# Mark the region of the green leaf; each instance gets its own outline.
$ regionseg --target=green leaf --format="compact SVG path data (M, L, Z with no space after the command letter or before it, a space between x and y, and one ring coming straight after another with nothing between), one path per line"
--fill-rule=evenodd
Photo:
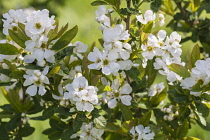
M58 113L65 116L70 116L72 114L70 113L68 108L60 107L58 107L53 110L55 111L53 112Z
M119 107L125 120L131 120L133 116L132 115L132 111L129 109L130 108L125 105L121 103L119 103Z
M54 115L54 106L51 106L49 107L43 111L42 116L45 118L49 118Z
M160 104L160 102L164 100L167 94L165 93L167 92L162 92L159 94L157 94L153 97L152 97L150 102L152 105L154 107Z
M10 86L14 84L16 82L0 82L0 86Z
M66 33L62 35L60 39L52 46L52 50L56 50L56 51L60 50L64 48L68 45L69 45L69 44L76 35L78 31L78 27L76 26L74 27L66 32Z
M8 69L0 69L0 74L5 74L3 75L10 76L8 75L12 72Z
M62 134L61 136L61 140L69 140L71 135L73 134L73 131L70 129L65 129Z
M26 74L24 70L18 70L11 72L9 76L10 77L14 79L23 79L24 78L23 75Z
M20 123L21 119L20 115L16 115L12 118L11 119L6 125L6 129L7 131L11 131L18 127Z
M189 73L187 68L181 65L174 63L170 65L169 66L170 70L171 70L179 75L184 78L190 77L190 73Z
M195 67L195 62L198 60L200 60L200 48L198 44L197 44L193 47L191 55L191 59L190 59L192 67Z
M19 135L22 137L26 137L32 134L35 130L35 128L33 127L24 127L19 130Z
M24 36L22 35L24 34L20 35L20 33L22 33L20 30L18 35L17 33L16 33L13 31L9 29L8 32L9 30L9 34L10 36L13 40L15 42L21 47L23 48L27 47L25 46L25 42L27 39L26 37L26 40L23 40L20 36Z
M68 28L68 23L63 27L62 27L55 38L52 38L54 39L52 40L57 39L62 35L63 35L63 34Z
M106 131L115 132L115 133L124 134L124 133L121 127L112 123L107 122L107 125L104 127L99 128L102 129Z
M154 23L153 21L149 21L145 26L144 24L143 31L146 33L151 33L152 28Z
M98 0L93 2L90 4L93 6L105 5L109 5L107 3L103 1Z
M15 55L19 54L19 52L18 48L10 44L6 43L0 43L0 54L7 55Z
M138 70L136 67L133 67L129 70L124 72L127 74L127 75L135 81L139 81L142 79L139 78L140 74L139 68Z
M55 54L55 58L58 62L59 61L66 57L66 56L70 56L73 52L73 49L76 47L74 46L71 46L67 47L60 51Z
M53 75L57 73L58 73L58 72L60 69L60 64L56 64L58 65L55 65L52 69L47 75L48 77L52 77L50 76Z
M51 140L59 140L61 138L62 132L63 131L55 131L51 133L48 135L48 138Z
M189 128L189 124L188 119L185 119L181 126L178 127L176 131L176 134L177 138L181 139L187 135Z
M129 133L129 132L134 125L134 122L132 121L126 121L122 124L122 128L124 132L125 133Z
M76 118L74 121L73 119L73 128L74 132L75 132L79 131L81 127L83 122L82 121L78 121Z
M100 127L105 127L106 125L106 119L102 116L100 116L94 119L94 122L96 125L97 128L99 124Z
M194 137L185 137L184 140L201 140L201 139Z
M198 112L202 114L203 117L208 117L209 113L209 108L204 104L199 101L195 101L195 104Z
M140 124L142 124L143 126L147 126L150 121L151 115L152 114L151 111L146 112L143 116L143 117L140 118L138 126Z

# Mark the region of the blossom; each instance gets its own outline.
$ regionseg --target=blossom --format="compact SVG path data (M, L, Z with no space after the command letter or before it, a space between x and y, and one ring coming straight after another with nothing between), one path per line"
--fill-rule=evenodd
M127 29L126 32L123 25L124 24L118 24L113 27L108 28L104 28L103 34L103 38L105 42L113 42L121 40L125 40L129 39L129 35L130 36Z
M159 26L163 26L165 23L165 18L163 14L158 14L158 22Z
M67 84L65 87L68 92L63 93L69 96L68 97L73 104L75 104L78 111L86 111L90 112L94 109L93 105L96 105L98 103L97 88L93 86L88 86L88 82L86 78L81 75L78 75L73 81L71 84Z
M119 71L120 67L120 66L116 61L116 55L109 55L109 51L105 51L103 52L99 51L99 49L95 47L93 51L88 54L88 59L93 62L95 63L88 65L88 68L91 69L98 69L96 70L102 69L102 73L105 73L103 74L108 75L112 73L115 74Z
M164 83L162 82L158 84L154 84L151 88L150 86L149 92L149 96L154 96L159 93L160 93L164 90L165 86L164 88Z
M18 25L18 23L22 23L25 24L28 15L25 13L24 12L22 9L16 10L11 9L8 13L3 14L3 18L6 18L4 19L3 20L3 32L5 35L9 35L8 30L8 29L12 29L16 30L16 29Z
M106 27L110 27L110 18L107 16L105 15L107 14L106 7L102 5L103 6L99 6L98 10L96 10L96 20L100 23L106 26Z
M132 97L129 95L132 91L132 89L130 85L126 83L122 86L120 86L120 83L118 79L114 79L114 81L112 83L111 87L111 91L108 91L103 93L103 97L107 100L108 104L108 107L113 108L117 105L119 99L124 105L128 106L132 105L131 104Z
M85 44L79 41L78 41L74 43L73 46L77 46L73 49L74 54L75 52L77 56L81 59L83 59L83 56L79 53L85 53L87 51L88 45Z
M132 130L131 128L130 132L133 136L133 139L131 140L149 140L154 139L155 133L153 132L149 132L151 131L150 128L151 127L145 127L145 129L143 125L137 125L139 126L132 127Z
M146 24L150 21L154 21L156 18L155 12L154 14L152 10L147 10L144 15L144 17L141 15L143 14L136 16L137 20L143 24Z
M44 33L46 30L47 32L51 29L55 29L54 28L53 24L55 23L54 17L53 15L50 19L49 15L49 11L46 9L45 9L41 11L40 10L36 11L34 11L31 15L27 17L27 22L25 28L26 31L28 36L31 37L34 35L38 35Z
M102 137L102 136L104 132L104 130L98 129L94 127L92 122L88 123L83 123L81 128L79 129L82 131L75 134L74 134L69 138L76 138L78 136L80 137L79 140L103 140Z
M31 96L35 96L37 94L37 90L38 90L38 94L42 96L43 95L46 93L45 84L49 84L49 81L46 75L48 72L49 67L45 67L43 71L42 72L39 70L27 70L25 75L24 76L25 80L26 79L23 84L23 86L28 86L30 87L27 87L26 92L27 93Z

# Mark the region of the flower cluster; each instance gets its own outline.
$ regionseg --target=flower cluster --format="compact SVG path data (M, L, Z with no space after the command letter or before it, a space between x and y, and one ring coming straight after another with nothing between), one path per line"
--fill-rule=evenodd
M191 73L190 77L186 78L182 80L181 81L181 85L183 89L186 89L191 90L190 93L192 95L196 96L200 96L202 93L202 88L203 88L207 85L209 84L210 80L210 58L209 58L205 60L197 60L195 64L196 67L195 67L191 69ZM196 85L198 85L200 89L200 91L192 91L192 88ZM208 91L204 91L205 93L210 94L210 92Z
M88 58L93 63L89 65L88 66L89 69L95 69L99 70L102 69L102 73L106 75L114 74L115 76L119 71L120 70L130 70L133 65L132 61L128 58L130 58L130 53L132 52L130 44L129 44L125 42L121 42L128 40L130 35L129 34L127 30L126 31L123 24L119 24L112 26L114 27L105 26L103 26L108 24L104 24L110 20L107 20L106 12L104 12L104 6L100 7L96 13L100 13L101 14L97 14L97 19L101 24L103 35L103 41L104 41L102 50L100 50L96 47L94 48L92 52L89 53ZM102 20L104 17L107 21Z
M37 65L45 67L46 63L46 62L53 63L55 62L55 56L54 58L55 51L51 50L50 47L49 43L50 43L49 39L48 34L51 30L55 28L54 24L55 24L54 16L53 15L50 19L49 14L49 10L45 9L41 11L40 10L36 11L33 12L29 15L22 10L10 10L9 13L4 14L3 16L6 20L3 20L4 24L3 26L4 26L3 30L5 35L9 35L10 30L17 32L19 32L20 31L19 26L23 27L25 32L23 33L27 39L27 40L28 41L24 42L26 55L24 57L24 61L27 63L31 63L35 61L36 60Z
M138 21L145 25L146 24L151 21L155 22L156 18L156 14L152 12L154 11L150 10L147 10L144 15L144 17L142 14L137 16L136 17ZM159 26L163 26L165 23L165 19L164 15L160 13L159 15L158 13L158 22ZM155 24L153 24L153 27L155 27Z
M150 87L148 96L155 96L155 95L160 93L165 89L163 81L162 83L156 84L155 84L151 87Z
M93 105L96 105L98 103L97 88L93 86L88 86L88 82L86 78L81 75L78 75L73 81L71 84L68 84L65 86L67 91L63 94L61 91L61 95L65 95L63 96L64 97L59 99L62 99L64 98L65 100L68 99L72 102L71 103L76 105L76 109L79 111L86 111L90 112L94 109ZM58 99L60 98L56 98Z
M74 134L69 138L75 138L79 136L80 137L79 140L103 140L102 138L103 132L104 134L104 130L98 129L94 127L92 122L88 123L83 123L81 128L81 132Z
M149 140L154 139L155 133L153 132L151 132L150 127L145 127L145 129L143 125L137 125L139 126L132 127L132 130L131 128L130 132L133 136L133 139L131 140Z
M181 80L182 78L177 74L169 69L168 65L172 64L173 63L179 64L183 66L185 65L185 63L181 61L180 54L181 56L182 51L180 47L182 46L179 44L181 40L181 36L176 32L172 32L170 36L166 36L166 31L162 30L160 30L157 34L157 38L155 35L151 34L149 34L147 42L141 46L143 52L142 55L144 57L145 63L142 65L145 67L148 60L150 60L156 57L155 60L154 65L155 69L159 70L159 73L167 76L167 80L171 83L177 80Z

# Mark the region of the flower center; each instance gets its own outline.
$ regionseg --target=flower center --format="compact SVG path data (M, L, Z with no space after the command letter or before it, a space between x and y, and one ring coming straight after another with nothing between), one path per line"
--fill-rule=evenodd
M148 46L147 49L148 51L152 51L154 49L150 46Z
M103 61L103 65L108 65L109 64L109 60L106 59Z
M38 30L39 29L42 27L40 23L36 23L35 26Z

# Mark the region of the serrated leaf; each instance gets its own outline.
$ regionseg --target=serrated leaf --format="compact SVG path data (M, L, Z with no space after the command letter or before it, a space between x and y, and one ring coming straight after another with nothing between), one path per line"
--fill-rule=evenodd
M78 27L76 26L74 27L73 28L69 30L60 37L57 42L53 45L51 49L54 50L56 50L57 51L62 49L66 47L76 35L78 31Z
M169 66L170 70L171 70L179 75L184 78L190 77L190 73L189 73L187 68L181 65L174 63L170 65Z
M107 3L103 1L98 0L93 2L90 4L93 6L105 5L109 5Z
M15 55L19 54L19 50L17 49L18 48L10 44L6 43L0 43L0 54L7 55Z

